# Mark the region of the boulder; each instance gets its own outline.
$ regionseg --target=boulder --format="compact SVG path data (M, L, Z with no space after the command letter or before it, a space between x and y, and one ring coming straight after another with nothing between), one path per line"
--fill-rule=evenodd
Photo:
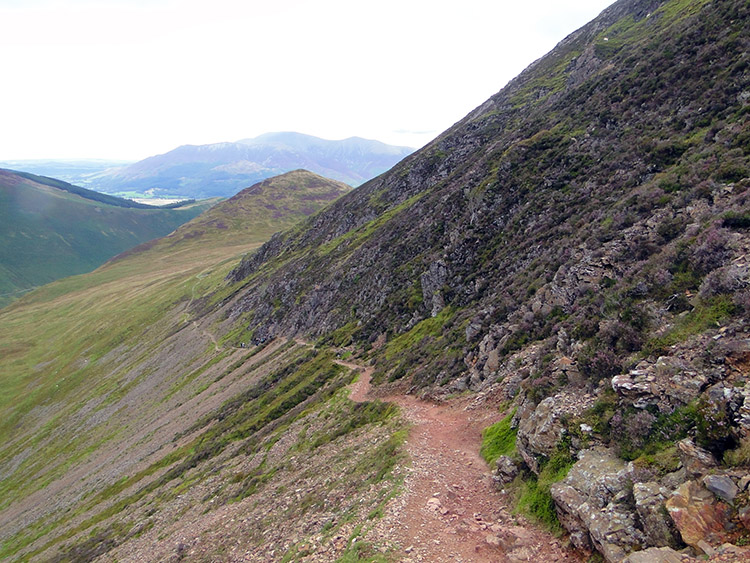
M726 530L730 518L731 510L727 504L719 500L698 481L691 480L680 486L666 502L667 509L679 531L683 541L687 544L705 553L705 544L712 546L721 544L727 541Z
M534 473L538 474L540 469L539 460L540 456L549 457L556 451L559 443L566 431L563 422L565 418L577 416L593 406L595 399L594 395L568 392L564 392L542 400L533 410L529 409L519 421L517 440L518 450L524 461Z
M628 502L629 489L632 483L628 465L608 450L596 448L580 452L578 463L573 466L564 480L551 486L551 492L561 524L570 533L571 541L576 547L583 549L597 549L609 562L620 561L630 552L640 548L647 543L647 539L638 527L638 518Z
M715 495L726 502L732 504L739 491L738 487L731 478L725 475L713 475L708 475L703 478L703 483L706 488Z
M641 525L649 545L658 546L670 546L675 547L679 546L679 534L672 520L665 509L665 501L670 496L670 492L658 482L651 481L646 483L635 483L633 487L633 494L637 513L640 519Z
M698 475L703 474L714 468L718 467L718 463L714 456L708 451L697 446L691 439L687 438L678 442L677 446L680 459L686 471L692 475Z
M501 484L505 484L513 481L519 472L518 464L510 456L503 455L498 458L496 462L495 476L494 477L495 481Z

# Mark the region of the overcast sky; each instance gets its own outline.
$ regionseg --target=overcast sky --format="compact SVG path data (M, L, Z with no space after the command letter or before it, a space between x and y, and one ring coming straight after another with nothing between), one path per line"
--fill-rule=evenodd
M359 136L401 145L420 147L476 107L564 37L597 15L613 0L374 0L0 0L0 58L4 78L0 94L0 160L31 158L91 158L138 159L168 151L180 145L232 141L272 131L296 131L330 139Z

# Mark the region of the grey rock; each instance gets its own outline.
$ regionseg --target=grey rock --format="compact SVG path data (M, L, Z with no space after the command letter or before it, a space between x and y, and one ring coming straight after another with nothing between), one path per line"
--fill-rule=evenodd
M708 475L703 478L703 483L706 488L720 498L731 504L734 500L739 491L737 486L732 479L724 475Z
M561 524L570 533L571 541L576 547L584 549L597 549L609 562L620 561L629 553L647 544L648 540L637 525L638 517L626 501L630 484L627 464L608 450L597 448L581 452L577 463L573 466L564 480L551 486L551 492Z
M524 461L535 474L539 472L539 456L550 457L555 451L566 430L562 422L564 417L575 416L579 415L594 404L596 398L592 395L569 392L564 392L543 400L531 411L526 411L518 426L517 447Z
M710 469L718 467L718 463L714 456L706 450L697 446L691 439L687 438L682 440L677 444L679 456L682 463L687 472L693 475L699 475L708 472Z
M639 516L643 530L649 545L660 546L664 545L675 546L679 545L678 534L673 522L666 511L665 502L670 495L668 490L657 482L652 481L647 483L635 483L633 487L633 494L637 512Z
M671 491L676 490L679 486L691 477L683 466L676 471L668 473L661 478L661 482L664 487Z
M431 307L431 316L436 316L445 305L441 290L447 278L448 273L446 265L441 259L431 263L428 270L420 275L420 279L423 297L423 301L427 307Z
M520 470L517 463L513 459L508 456L503 455L498 458L496 462L495 481L504 484L513 481L518 474Z

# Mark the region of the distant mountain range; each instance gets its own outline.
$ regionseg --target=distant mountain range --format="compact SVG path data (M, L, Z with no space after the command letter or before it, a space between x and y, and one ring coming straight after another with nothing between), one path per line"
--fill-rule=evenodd
M246 187L260 181L292 170L305 169L332 179L356 186L384 172L413 152L412 148L388 145L378 141L353 137L343 140L333 141L293 132L263 134L257 137L238 141L201 145L184 145L164 154L150 157L137 162L107 168L104 161L69 162L65 161L13 161L0 165L56 177L94 190L131 197L137 194L145 194L156 197L176 196L186 198L229 197Z

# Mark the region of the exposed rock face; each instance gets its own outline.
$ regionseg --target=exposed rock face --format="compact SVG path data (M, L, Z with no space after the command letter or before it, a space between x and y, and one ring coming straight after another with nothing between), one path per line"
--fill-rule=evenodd
M621 561L628 553L646 544L647 538L637 526L636 513L626 504L630 482L627 464L606 450L596 449L582 452L579 459L562 482L554 484L551 489L561 523L571 533L571 541L579 548L588 549L597 548L609 562Z
M445 262L439 260L430 264L429 269L420 276L420 280L422 289L423 300L431 309L431 316L435 316L445 307L445 302L441 291L442 287L445 283L448 273Z
M679 531L684 542L702 552L706 552L705 545L719 545L727 540L727 527L729 523L731 509L727 504L719 500L698 482L692 480L681 485L667 501L666 506Z
M673 522L665 510L665 500L670 497L670 492L658 482L648 482L646 483L635 483L633 487L633 494L642 529L649 545L656 546L668 546L677 547L679 543L679 536Z
M612 378L612 389L633 404L634 407L643 409L650 405L657 406L661 412L671 412L674 408L688 403L697 397L708 384L708 380L706 376L681 358L661 356L653 363L646 361L642 361L632 370L625 374L618 375Z
M718 462L712 454L706 450L698 446L690 439L685 438L677 444L681 463L688 473L695 475L702 474L718 466Z
M565 392L545 399L527 415L522 415L518 428L517 441L517 448L526 463L535 473L539 473L539 457L544 456L549 458L555 451L565 432L563 420L566 417L579 415L594 404L595 396L588 394L578 394L570 392Z

